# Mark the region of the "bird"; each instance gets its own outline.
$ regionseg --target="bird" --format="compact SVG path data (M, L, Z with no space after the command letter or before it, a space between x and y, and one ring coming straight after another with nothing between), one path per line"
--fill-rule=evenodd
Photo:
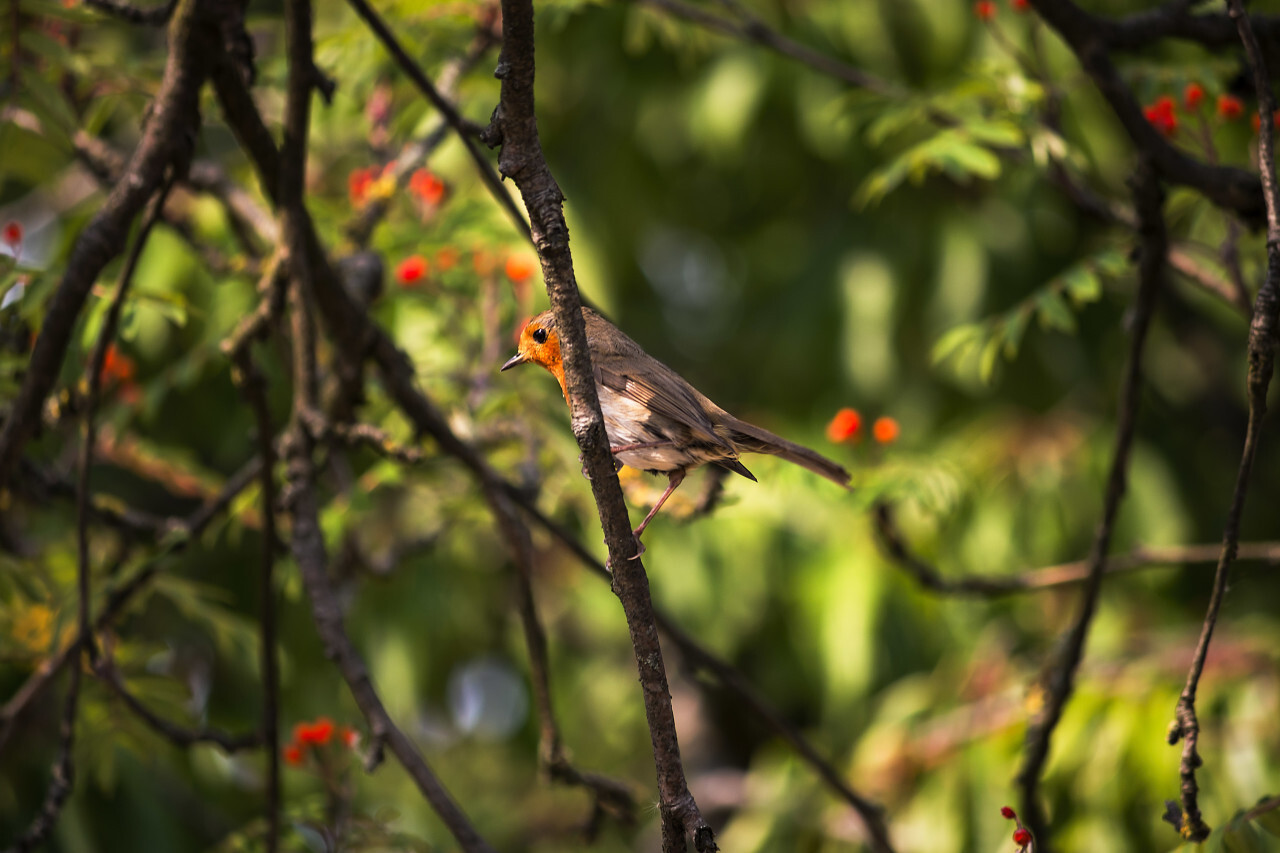
M642 347L596 311L584 306L582 312L598 396L612 454L618 462L651 473L668 475L668 487L633 533L641 552L640 537L652 519L691 469L710 463L757 482L739 458L744 452L779 456L848 489L851 475L844 467L814 451L733 416L697 390L678 373L644 351ZM557 379L567 404L569 400L554 312L547 310L531 318L520 331L516 353L499 368L502 372L522 364L539 364Z

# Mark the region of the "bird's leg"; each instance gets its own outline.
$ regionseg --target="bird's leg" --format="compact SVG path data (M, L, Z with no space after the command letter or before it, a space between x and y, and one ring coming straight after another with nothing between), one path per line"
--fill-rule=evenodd
M669 497L681 483L685 477L686 473L685 469L677 469L668 473L669 481L668 487L638 527L633 530L633 535L636 541L638 549L637 554L631 559L637 559L645 552L645 547L641 541L641 536L646 527Z

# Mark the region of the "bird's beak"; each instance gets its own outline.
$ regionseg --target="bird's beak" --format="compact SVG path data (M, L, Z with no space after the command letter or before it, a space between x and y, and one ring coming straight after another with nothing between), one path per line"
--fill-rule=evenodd
M525 356L521 353L518 352L504 363L500 369L500 371L505 371L511 368L519 365L525 362Z

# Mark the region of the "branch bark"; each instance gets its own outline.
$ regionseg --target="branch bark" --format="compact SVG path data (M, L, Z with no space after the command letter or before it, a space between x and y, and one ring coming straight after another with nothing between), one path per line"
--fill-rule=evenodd
M1035 837L1037 853L1049 853L1052 849L1048 823L1040 802L1039 787L1053 732L1072 693L1077 672L1100 593L1115 520L1125 491L1130 451L1135 431L1141 384L1143 347L1158 296L1166 282L1168 239L1163 212L1163 193L1153 166L1143 159L1132 181L1141 242L1138 289L1134 304L1130 352L1120 394L1115 443L1102 514L1089 558L1090 567L1077 616L1071 628L1062 638L1054 660L1035 687L1041 703L1029 722L1024 759L1018 774L1022 818Z
M1184 838L1201 842L1211 831L1203 820L1199 806L1196 772L1202 762L1198 751L1199 723L1194 703L1217 619L1228 585L1231 566L1237 556L1240 522L1257 447L1273 371L1280 303L1280 208L1275 175L1275 149L1273 123L1267 120L1260 125L1260 172L1266 207L1268 263L1266 277L1256 296L1248 341L1248 367L1247 382L1249 413L1243 451L1223 534L1223 543L1208 608L1185 684L1175 709L1175 718L1167 734L1170 745L1183 741L1180 765L1180 813L1176 827ZM1259 44L1240 0L1228 0L1229 12L1238 29L1258 93L1261 114L1269 116L1275 112L1275 99Z

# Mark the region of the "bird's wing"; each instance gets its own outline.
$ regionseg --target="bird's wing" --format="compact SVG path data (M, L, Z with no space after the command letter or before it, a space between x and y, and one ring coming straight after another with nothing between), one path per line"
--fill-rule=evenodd
M599 384L640 403L657 415L673 422L686 430L694 441L720 446L731 453L735 452L733 445L719 432L705 409L702 396L677 374L652 358L632 358L625 359L626 365L620 363L623 359L602 359L596 365L596 379Z

